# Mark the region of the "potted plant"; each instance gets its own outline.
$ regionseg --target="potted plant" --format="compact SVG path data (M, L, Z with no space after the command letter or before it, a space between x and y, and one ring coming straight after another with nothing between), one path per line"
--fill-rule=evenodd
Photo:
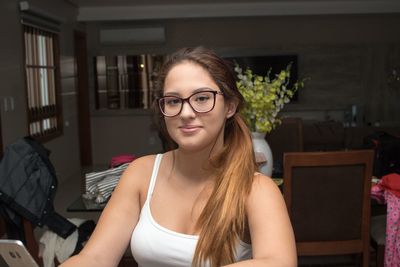
M251 69L247 68L244 72L240 66L236 64L235 69L237 76L237 86L244 98L246 103L241 112L249 127L252 133L253 141L253 146L255 151L256 159L260 164L260 171L270 177L272 173L272 164L273 160L271 151L267 143L264 138L266 133L270 132L281 122L278 116L284 105L290 102L295 92L304 86L304 80L298 81L289 89L290 72L292 64L288 64L286 68L271 78L271 68L265 76L254 74Z

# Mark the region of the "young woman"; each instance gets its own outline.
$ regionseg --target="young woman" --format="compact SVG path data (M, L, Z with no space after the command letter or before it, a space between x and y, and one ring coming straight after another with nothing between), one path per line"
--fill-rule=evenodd
M158 99L161 129L174 148L164 154L145 156L132 162L122 177L103 213L93 234L81 253L64 263L61 267L74 266L117 266L129 243L134 257L141 267L219 266L250 266L293 267L297 265L295 243L292 229L281 193L272 180L257 172L249 131L238 112L243 103L243 99L236 86L235 78L230 66L213 52L204 48L198 47L193 49L183 49L170 56L161 72L159 85L162 96Z

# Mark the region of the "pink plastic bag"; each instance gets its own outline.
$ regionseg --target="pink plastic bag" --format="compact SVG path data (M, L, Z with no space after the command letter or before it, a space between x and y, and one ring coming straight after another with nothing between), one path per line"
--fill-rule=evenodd
M129 154L122 154L120 155L119 155L112 157L110 164L110 167L113 168L114 168L121 165L125 163L127 163L131 162L137 158L133 155Z

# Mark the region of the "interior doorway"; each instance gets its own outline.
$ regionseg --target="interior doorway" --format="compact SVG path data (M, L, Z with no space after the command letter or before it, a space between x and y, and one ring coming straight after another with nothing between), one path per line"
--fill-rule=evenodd
M2 158L3 154L3 142L2 135L2 131L1 122L2 124L1 119L1 113L0 116L0 158Z
M2 135L1 118L1 112L0 115L0 160L3 156L3 142ZM4 221L2 217L0 215L0 236L4 236L4 235L6 232L6 226Z
M81 167L93 165L92 164L91 128L90 112L89 103L89 94L88 73L87 50L86 34L84 32L76 31L74 33L75 53L77 73L77 94L78 116L78 128L79 134L80 156Z

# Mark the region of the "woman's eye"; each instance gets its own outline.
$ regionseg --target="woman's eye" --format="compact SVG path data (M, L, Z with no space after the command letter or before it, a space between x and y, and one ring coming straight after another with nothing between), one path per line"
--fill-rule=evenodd
M200 96L196 96L195 101L198 102L205 102L209 100L211 98L207 95L198 95Z
M165 100L166 105L171 105L169 106L178 105L180 102L180 100L176 98L169 98Z

